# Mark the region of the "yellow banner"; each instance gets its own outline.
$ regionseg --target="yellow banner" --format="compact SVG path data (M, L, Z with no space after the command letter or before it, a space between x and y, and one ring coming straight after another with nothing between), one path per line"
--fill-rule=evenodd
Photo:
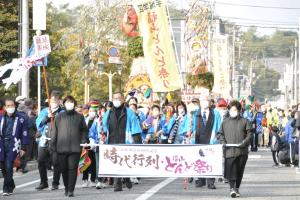
M134 0L134 5L138 18L140 34L143 38L143 47L145 59L154 93L155 92L167 92L177 90L182 88L182 80L179 71L177 67L173 48L172 46L170 29L167 16L165 0Z

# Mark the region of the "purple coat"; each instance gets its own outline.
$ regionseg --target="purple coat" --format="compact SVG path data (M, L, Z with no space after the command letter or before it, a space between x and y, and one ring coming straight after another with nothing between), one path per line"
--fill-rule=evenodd
M22 148L24 151L24 147L29 144L28 128L27 121L22 115L17 112L15 117L12 136L9 146L9 152L8 159L13 162ZM0 161L4 161L4 138L3 136L4 116L0 116Z

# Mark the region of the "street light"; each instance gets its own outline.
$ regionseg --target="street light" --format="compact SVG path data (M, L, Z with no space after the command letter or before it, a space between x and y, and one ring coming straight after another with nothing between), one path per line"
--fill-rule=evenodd
M98 73L101 77L101 75L106 75L108 77L109 81L109 100L112 101L112 78L116 75L118 74L121 75L122 67L122 62L120 61L115 63L113 63L117 65L117 72L112 73L110 70L109 73L104 72L104 69L105 63L101 61L98 61L97 63L98 69Z

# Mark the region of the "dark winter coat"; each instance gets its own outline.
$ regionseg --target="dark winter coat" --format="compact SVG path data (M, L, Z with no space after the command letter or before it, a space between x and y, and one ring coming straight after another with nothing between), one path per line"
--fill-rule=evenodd
M66 112L63 112L56 116L54 123L53 131L51 135L51 148L54 152L61 153L80 153L82 148L80 145L82 143L86 143L88 140L88 129L85 122L84 117L80 114L74 111L70 111Z
M225 144L238 144L236 145L242 144L242 146L238 147L226 147L225 154L225 158L237 157L241 155L247 155L248 153L248 147L252 137L253 132L252 131L252 126L250 122L246 119L239 116L235 118L233 118L229 117L224 120L221 126L220 133L220 143Z

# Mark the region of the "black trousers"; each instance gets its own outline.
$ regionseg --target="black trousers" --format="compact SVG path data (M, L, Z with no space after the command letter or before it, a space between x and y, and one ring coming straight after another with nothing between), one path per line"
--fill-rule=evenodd
M272 155L273 159L275 165L278 165L279 164L278 157L279 151L272 151Z
M96 178L96 163L95 152L93 150L89 150L88 153L88 155L91 160L91 165L83 172L83 176L82 180L88 180L89 174L91 174L91 176L90 180L93 182L95 182Z
M201 182L198 184L205 185L207 184L208 185L213 185L215 182L215 178L199 178L198 180Z
M244 171L248 157L248 155L240 155L240 156L229 158L225 158L225 170L224 177L229 180L230 188L239 188L243 177Z
M50 153L50 152L48 148L40 147L38 149L38 166L41 182L42 183L47 184L48 182L47 172L48 166L49 161L51 160L53 167L53 180L52 185L59 185L60 175L61 175L61 171L60 167L58 163L57 153Z
M58 154L58 158L60 166L62 171L62 175L65 188L65 191L69 192L73 192L74 191L77 179L77 174L78 166L80 158L80 153L71 153L67 154Z
M254 132L253 135L252 139L251 140L251 151L257 151L258 145L258 134Z

